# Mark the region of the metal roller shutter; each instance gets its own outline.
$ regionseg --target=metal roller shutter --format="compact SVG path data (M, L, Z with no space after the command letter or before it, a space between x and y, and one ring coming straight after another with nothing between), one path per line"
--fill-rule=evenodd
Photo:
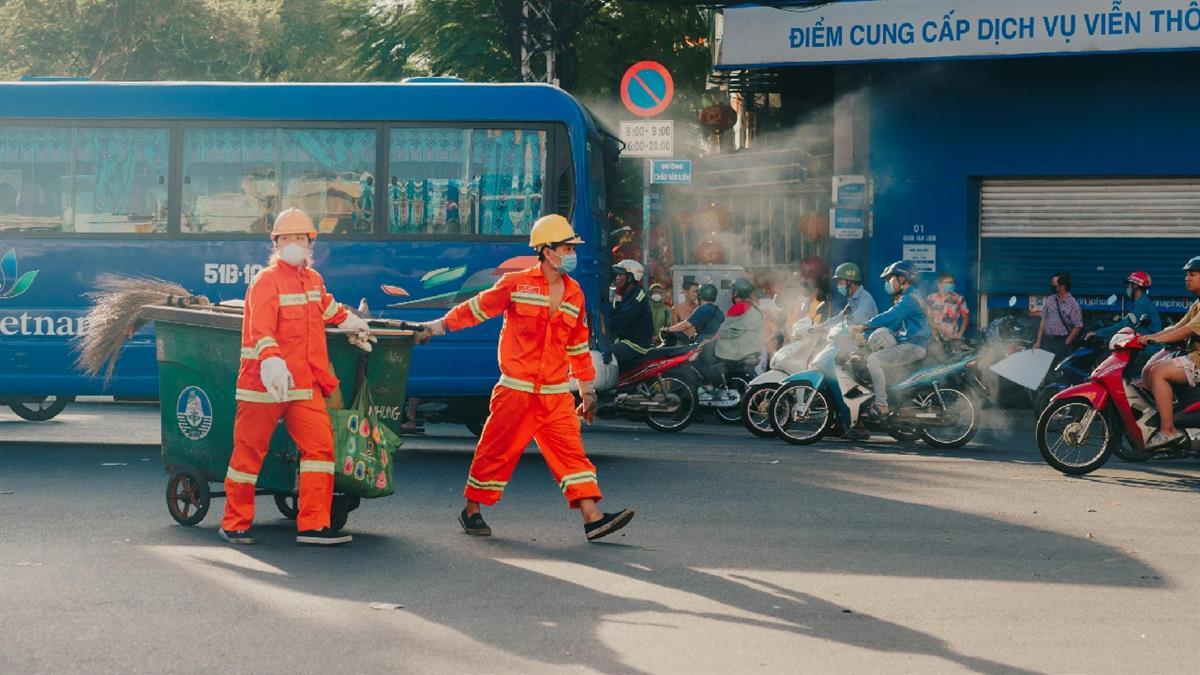
M1133 269L1145 269L1153 275L1175 275L1189 256L1200 254L1200 178L1071 178L1067 179L991 179L982 181L980 196L980 279L983 292L1041 292L1049 276L1062 269L1072 273L1076 291L1097 293L1119 288L1119 276Z

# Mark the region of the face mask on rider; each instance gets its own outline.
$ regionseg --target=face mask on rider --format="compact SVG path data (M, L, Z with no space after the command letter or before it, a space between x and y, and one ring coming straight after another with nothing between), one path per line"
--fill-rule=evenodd
M836 290L838 294L842 296L846 296L848 292L848 284L845 282L841 282L836 285Z
M306 248L296 243L289 243L280 248L278 252L280 259L292 265L298 265L304 262L308 252Z
M663 298L662 294L656 293L650 295L650 299L654 302L662 302Z
M1134 288L1131 284L1125 287L1125 294L1127 298L1133 298L1134 292Z
M954 292L955 288L955 284L951 282L945 282L939 285L940 291L944 294L949 294Z
M895 295L897 292L897 287L893 279L889 278L885 282L884 288L886 293L889 295Z

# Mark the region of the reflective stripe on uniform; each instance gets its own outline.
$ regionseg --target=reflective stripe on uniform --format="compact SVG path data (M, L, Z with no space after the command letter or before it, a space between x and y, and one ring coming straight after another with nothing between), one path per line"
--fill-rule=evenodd
M314 302L318 302L322 299L322 295L320 290L307 290L306 295L308 300Z
M295 306L308 304L309 300L305 293L298 293L294 294L280 294L278 297L280 306Z
M335 316L339 308L339 303L331 300L322 315L322 319L327 321Z
M549 296L531 293L517 292L511 293L511 300L515 303L524 304L541 307L549 307L550 301Z
M467 486L480 490L502 492L507 485L507 481L481 481L471 476L469 476L467 480Z
M569 355L576 356L588 353L589 349L588 342L568 346L566 350Z
M241 472L229 467L227 471L226 479L232 482L251 485L255 485L257 480L257 475L249 473Z
M562 302L560 305L560 309L566 313L576 318L578 318L581 312L580 308L570 303L566 302Z
M570 486L579 484L596 482L597 478L594 472L588 471L586 472L581 472L564 476L559 482L560 490L565 493Z
M481 322L485 321L490 317L481 309L478 296L474 296L469 300L468 305L474 317Z
M626 339L620 339L615 342L626 345L640 355L644 355L650 350Z
M239 401L262 403L276 403L267 392L238 388L235 391L235 399ZM287 392L287 401L313 400L313 389L292 389Z
M300 473L319 473L332 475L334 472L334 463L331 461L309 460L302 460L300 463Z
M542 394L556 394L567 393L570 391L569 387L569 383L565 382L564 383L547 385L541 385L538 389L537 393Z
M639 302L641 302L645 300L645 293L641 290L639 288L638 294L635 299Z
M257 342L255 347L243 347L241 350L241 359L258 360L261 356L262 351L270 347L278 347L277 341L271 337L263 337Z
M534 393L534 383L525 381L502 374L499 380L499 384L508 388L528 393Z

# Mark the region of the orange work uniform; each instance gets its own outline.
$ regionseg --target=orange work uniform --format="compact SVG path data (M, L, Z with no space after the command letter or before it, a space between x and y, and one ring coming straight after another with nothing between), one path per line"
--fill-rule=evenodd
M500 336L498 354L501 377L492 394L489 415L475 452L464 493L468 500L490 505L499 500L528 442L535 440L553 475L570 506L577 509L580 499L601 499L594 466L585 455L573 396L568 389L568 368L578 381L594 381L595 375L589 351L589 336L582 289L576 281L563 274L564 293L556 312L550 313L550 285L539 266L504 275L496 285L452 309L443 319L447 329L455 331L470 327L504 313L504 321Z
M323 279L315 270L277 260L259 273L247 290L242 330L241 359L236 389L237 411L234 424L234 448L224 483L227 499L221 528L227 531L247 530L253 521L256 480L280 417L301 452L297 525L300 531L321 529L329 526L333 488L334 456L332 425L324 400L338 385L338 380L330 370L324 324L340 324L348 314L325 289ZM293 380L284 403L273 402L261 382L260 365L268 357L284 358Z

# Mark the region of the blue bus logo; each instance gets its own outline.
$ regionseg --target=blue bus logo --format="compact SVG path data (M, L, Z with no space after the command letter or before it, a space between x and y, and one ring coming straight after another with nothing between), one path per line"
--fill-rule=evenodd
M21 295L31 286L38 273L37 269L18 276L17 257L14 249L9 249L0 261L0 299L10 299Z
M177 401L176 414L179 428L185 437L192 441L200 440L206 437L212 425L213 419L211 402L204 390L194 386L189 386L182 391Z

